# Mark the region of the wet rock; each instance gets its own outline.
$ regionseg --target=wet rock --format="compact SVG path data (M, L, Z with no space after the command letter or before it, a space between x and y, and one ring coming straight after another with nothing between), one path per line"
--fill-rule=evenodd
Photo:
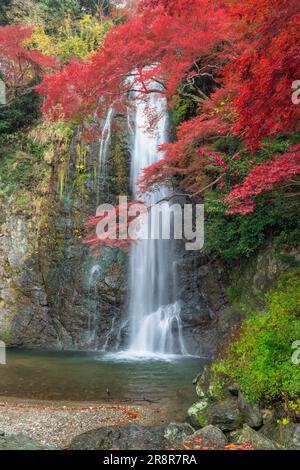
M210 272L210 267L208 265L205 265L201 266L198 270L198 275L202 278L208 276L208 275Z
M246 401L242 393L240 392L239 391L238 398L238 405L242 415L246 424L252 428L253 428L257 429L261 427L263 423L263 416L259 408Z
M208 422L206 423L218 426L222 431L227 432L234 430L238 428L243 424L244 420L238 406L237 400L233 399L229 399L218 402L209 404L203 411L200 416L197 416L198 420L202 420Z
M99 144L92 143L89 147L86 158L86 174L89 181L78 191L76 186L78 178L77 165L77 150L80 139L79 127L74 133L70 147L70 158L67 181L63 189L63 194L56 193L58 174L54 175L53 187L50 201L47 195L40 201L42 205L40 213L45 221L45 229L38 230L40 214L31 214L30 207L26 216L16 205L13 196L2 204L0 218L0 337L8 346L25 347L36 347L56 349L70 349L101 348L106 344L116 343L110 334L113 321L115 327L112 333L119 339L125 299L126 281L126 263L116 257L103 256L99 262L101 266L101 276L90 283L91 271L98 261L89 255L89 250L82 242L84 224L88 216L94 213L96 200L95 187L92 175L99 156ZM103 188L100 202L114 202L114 194L111 188ZM126 119L123 127L119 125L118 130L122 135L127 133ZM94 344L90 344L90 337L95 338ZM90 328L92 323L94 330L91 335ZM112 163L112 175L116 167Z
M193 427L187 423L170 423L165 430L164 435L165 439L169 441L171 444L176 445L181 445L188 437L192 435L195 431Z
M70 450L145 450L164 450L168 448L168 441L164 438L165 430L164 426L141 426L134 424L129 424L124 426L113 426L105 427L90 431L75 437L71 442L69 446Z
M217 272L212 264L198 252L187 252L183 247L180 252L178 267L178 283L181 288L179 295L181 302L181 317L183 324L186 341L191 351L199 356L211 358L217 347L216 320L223 303L222 289L216 277L218 277ZM208 284L215 287L212 294L210 287L208 288Z
M250 427L246 424L244 424L242 430L231 434L231 438L238 444L249 443L252 445L255 450L277 450L281 447L275 442L268 438L260 432L256 431Z
M187 413L188 417L188 421L196 428L203 427L207 425L207 420L203 413L204 411L207 407L209 403L209 399L205 398L194 404L188 409Z
M277 419L276 419L275 415L275 411L273 410L268 409L264 409L262 410L263 420L263 425L272 425L276 424Z
M198 397L201 398L206 398L208 397L211 378L211 371L210 366L205 365L203 369L202 373L197 376L194 380L193 383L196 387L196 392Z
M201 446L212 448L221 449L228 443L228 441L224 433L217 427L212 425L209 425L197 431L192 435L190 439L198 438L201 439Z

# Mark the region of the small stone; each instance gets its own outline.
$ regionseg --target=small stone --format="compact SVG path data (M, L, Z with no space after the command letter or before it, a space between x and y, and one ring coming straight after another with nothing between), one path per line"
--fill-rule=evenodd
M289 448L293 450L300 450L300 425L298 424L295 429Z

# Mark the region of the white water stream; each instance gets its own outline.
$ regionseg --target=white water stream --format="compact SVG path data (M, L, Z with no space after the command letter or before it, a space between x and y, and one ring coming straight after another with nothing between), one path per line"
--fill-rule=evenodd
M100 136L98 158L96 170L96 193L97 207L98 207L103 189L106 183L107 175L107 162L109 157L112 123L114 112L113 108L110 108L103 123L102 131ZM95 302L95 307L90 309L88 320L88 326L86 334L86 346L90 349L97 349L97 321L99 313L96 298L97 298L98 284L101 273L101 264L99 260L95 260L95 263L91 265L88 275L88 294Z
M182 355L187 354L182 335L182 325L180 315L180 303L178 302L176 241L172 240L153 240L149 239L141 241L132 247L130 258L129 281L129 325L130 329L129 354L139 356L148 356L178 354ZM143 169L163 158L163 154L158 151L157 147L167 141L167 129L168 119L166 99L160 94L152 94L147 104L160 118L152 132L147 131L148 121L146 114L146 104L142 101L137 101L134 119L134 139L131 169L131 185L134 198L142 199L137 194L136 183ZM143 200L148 207L156 203L169 194L167 187L162 187L158 192L143 194Z
M149 239L141 241L132 247L129 264L129 302L128 317L126 321L130 332L128 349L119 353L128 357L166 357L172 355L188 355L183 339L180 303L178 299L176 240L153 240ZM131 186L134 199L142 199L137 193L136 184L143 169L163 158L163 154L157 150L158 146L167 141L167 134L168 116L166 99L160 94L152 94L147 105L142 101L137 101L132 123L130 118L128 124L129 130L133 136L133 142L131 168ZM113 114L112 107L108 112L104 122L100 141L99 154L97 166L97 205L98 205L106 178L106 166L109 155ZM90 315L88 329L88 346L95 346L97 342L97 319L98 311L93 311ZM159 201L170 194L168 187L162 187L159 191L152 193L145 193L142 198L148 207L152 206ZM94 264L91 268L89 279L90 295L96 295L96 284L99 279L99 264ZM156 115L160 117L151 132L149 132L148 118L146 114L146 106L154 111ZM103 350L107 350L110 338L115 328L115 319L112 319L111 330L108 334Z

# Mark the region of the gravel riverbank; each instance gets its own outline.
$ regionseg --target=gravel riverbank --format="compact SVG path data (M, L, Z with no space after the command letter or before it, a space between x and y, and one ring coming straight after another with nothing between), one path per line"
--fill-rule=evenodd
M59 449L67 448L71 440L76 436L85 432L102 427L117 425L123 425L135 422L141 424L148 424L153 421L159 412L157 408L150 406L96 405L85 406L74 404L63 405L55 404L25 404L5 402L0 402L0 430L4 431L5 435L24 434L34 439L44 445L49 445Z

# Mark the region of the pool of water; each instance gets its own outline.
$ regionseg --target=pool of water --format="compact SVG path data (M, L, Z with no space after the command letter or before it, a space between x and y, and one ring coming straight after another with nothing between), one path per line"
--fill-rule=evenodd
M145 401L159 403L164 400L171 402L173 406L186 407L195 400L195 391L191 381L202 369L205 360L199 358L171 356L146 358L131 356L122 353L110 354L79 352L52 352L7 350L7 365L0 365L0 396L24 399L55 401L68 401L102 403L111 402L120 403Z

